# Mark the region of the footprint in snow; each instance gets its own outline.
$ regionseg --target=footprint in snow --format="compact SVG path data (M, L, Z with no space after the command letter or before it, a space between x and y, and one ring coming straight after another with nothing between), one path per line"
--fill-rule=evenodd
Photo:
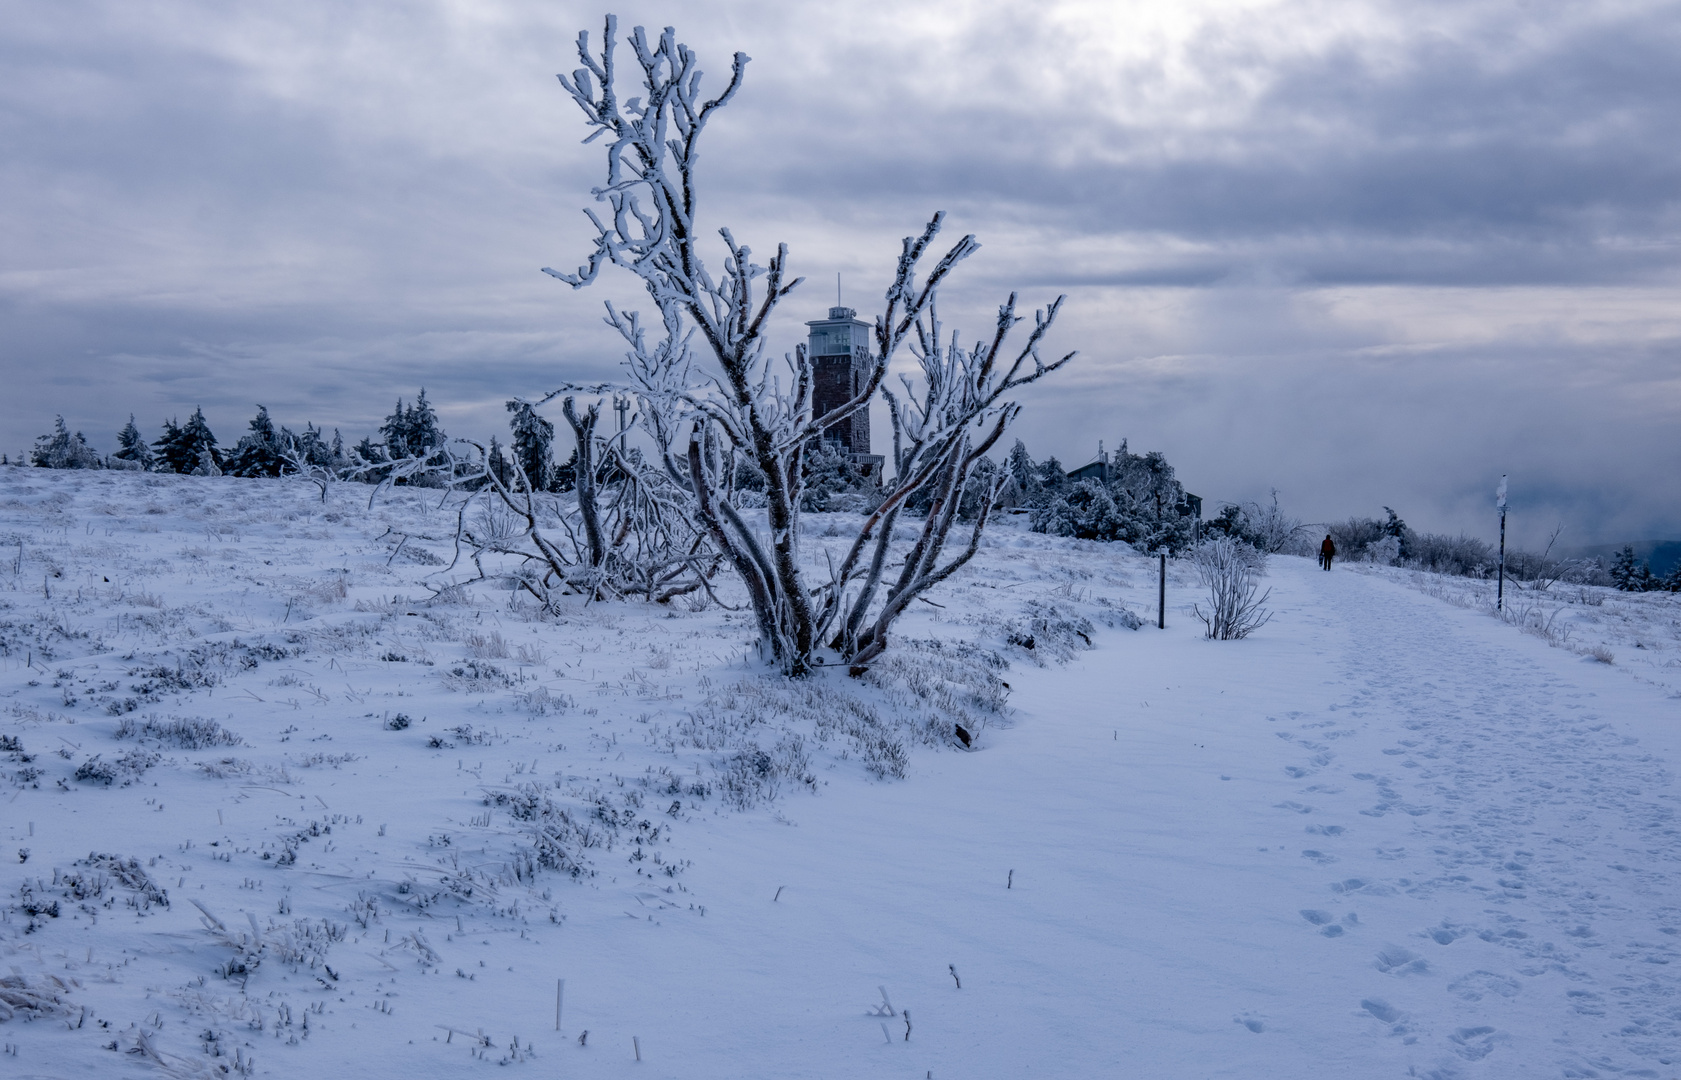
M1495 1042L1499 1036L1494 1028L1486 1026L1459 1028L1449 1039L1457 1045L1455 1052L1465 1059L1475 1061L1483 1058L1493 1051Z
M1384 1023L1395 1023L1400 1017L1402 1012L1382 999L1374 998L1360 1001L1361 1008L1375 1018Z
M1263 1021L1250 1015L1240 1015L1233 1018L1234 1022L1242 1025L1250 1031L1254 1033L1261 1033L1266 1029Z
M1514 978L1479 969L1450 982L1447 990L1466 1001L1477 1001L1488 995L1509 998L1516 996L1522 987ZM1571 991L1572 996L1579 992Z
M1423 973L1429 970L1429 963L1410 950L1399 946L1390 946L1379 952L1374 964L1381 972L1400 975Z
M1301 916L1313 925L1321 927L1320 932L1323 936L1334 938L1342 936L1345 932L1344 925L1337 924L1332 913L1316 909L1305 909L1300 912ZM1351 913L1342 920L1344 924L1351 927L1359 924L1357 915Z

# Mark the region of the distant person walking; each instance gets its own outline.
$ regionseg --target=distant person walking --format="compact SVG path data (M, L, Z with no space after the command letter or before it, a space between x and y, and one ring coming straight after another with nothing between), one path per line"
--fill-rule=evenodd
M1330 535L1328 533L1322 543L1320 550L1320 563L1323 570L1330 571L1336 548Z

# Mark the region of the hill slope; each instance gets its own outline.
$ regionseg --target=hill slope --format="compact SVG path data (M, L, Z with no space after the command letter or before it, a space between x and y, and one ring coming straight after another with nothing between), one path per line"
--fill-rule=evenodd
M0 469L0 531L17 557L0 577L0 730L21 748L5 754L0 962L43 1009L0 1022L13 1075L275 1075L455 1076L472 1063L580 1077L1151 1075L1165 1077L1679 1075L1678 978L1673 597L1540 598L1626 655L1643 638L1647 666L1604 665L1414 588L1407 573L1272 561L1272 623L1246 642L1205 642L1187 611L1196 586L1176 567L1168 631L1125 628L1154 598L1153 565L1122 550L1000 529L970 572L927 605L878 677L782 683L751 662L747 625L728 611L594 605L546 619L495 593L422 602L448 554L442 514L414 492L365 508L363 488L315 503L312 489L224 478L89 476ZM949 735L954 716L980 735L966 754ZM813 518L811 548L829 543L829 518Z

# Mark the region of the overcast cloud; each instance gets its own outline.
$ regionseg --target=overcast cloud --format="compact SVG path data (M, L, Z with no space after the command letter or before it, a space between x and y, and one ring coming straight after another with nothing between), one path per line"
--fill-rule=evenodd
M1561 520L1574 543L1681 537L1681 5L1645 4L1315 3L1156 4L856 3L642 3L619 8L623 24L675 25L721 81L734 48L753 56L743 94L714 121L702 179L707 218L767 253L785 239L809 282L782 320L786 346L831 302L838 271L849 301L867 314L890 272L898 241L938 208L984 243L947 302L946 321L979 331L1011 288L1032 304L1070 294L1056 346L1082 352L1076 368L1032 394L1017 431L1034 454L1078 464L1119 441L1166 452L1189 487L1212 500L1256 498L1275 486L1289 507L1314 521L1393 506L1416 527L1491 535L1493 483L1510 472L1519 539L1536 542ZM393 400L425 385L452 433L485 435L503 425L502 400L610 372L619 352L598 318L602 299L638 299L622 278L575 293L537 271L577 264L589 247L582 214L600 159L553 74L573 69L576 31L598 32L603 9L569 2L60 3L0 3L0 448L15 454L61 414L105 450L130 411L147 432L201 404L223 442L234 442L260 400L282 421L370 433Z

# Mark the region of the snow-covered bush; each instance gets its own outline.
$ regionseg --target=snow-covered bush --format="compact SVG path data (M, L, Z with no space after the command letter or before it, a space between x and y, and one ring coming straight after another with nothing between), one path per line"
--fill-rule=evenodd
M1409 548L1407 563L1412 567L1437 573L1481 578L1490 575L1497 562L1496 554L1488 543L1479 539L1462 535L1455 537L1439 534L1421 534L1412 538Z
M157 764L161 757L158 753L138 747L125 751L109 761L103 759L103 755L96 754L79 765L73 774L76 780L112 785L127 786L137 781L148 770Z
M1364 560L1378 565L1389 566L1397 565L1401 560L1401 544L1399 538L1392 536L1386 536L1368 545L1363 554Z
M138 724L132 717L124 719L115 731L115 737L121 739L131 738L175 746L182 749L195 750L213 747L240 745L243 741L240 736L224 728L216 720L194 717L172 717L161 719L155 715L150 715Z
M1220 536L1200 543L1193 551L1192 557L1201 582L1209 591L1208 608L1206 613L1198 603L1192 611L1205 625L1207 638L1219 640L1242 639L1269 621L1271 614L1263 605L1270 595L1270 590L1257 597L1259 575L1264 571L1265 556L1252 547L1228 536Z

